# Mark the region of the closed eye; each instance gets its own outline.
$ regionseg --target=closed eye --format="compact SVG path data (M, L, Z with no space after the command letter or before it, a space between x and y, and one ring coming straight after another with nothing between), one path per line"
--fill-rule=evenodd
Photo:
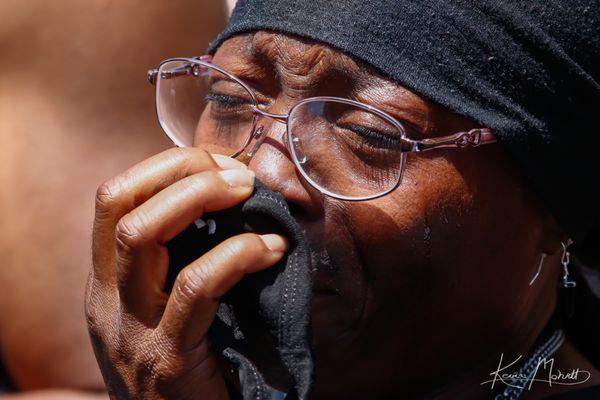
M400 138L395 136L390 135L385 133L370 129L360 125L348 124L342 127L343 129L347 129L361 136L368 144L368 145L373 147L391 149L396 148L400 148Z
M241 105L246 105L251 103L248 100L240 97L228 95L212 93L208 93L204 99L207 102L214 102L223 107L228 108L233 108L237 107Z

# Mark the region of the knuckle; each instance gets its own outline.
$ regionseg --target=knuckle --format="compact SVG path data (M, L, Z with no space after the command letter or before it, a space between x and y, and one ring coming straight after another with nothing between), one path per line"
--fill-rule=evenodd
M183 155L188 159L199 159L206 160L206 159L210 160L210 154L205 150L201 148L197 147L186 147L184 148L179 148L179 151L180 149L182 155Z
M227 241L223 245L219 254L214 256L214 261L211 256L206 260L214 264L226 260L230 260L227 264L231 266L231 274L240 275L245 274L250 266L269 253L269 252L259 235L252 233L245 233Z
M121 251L130 251L139 248L145 244L146 240L143 234L143 228L144 224L142 219L139 215L139 213L132 212L122 217L117 224L115 230L115 236L118 248Z
M240 240L232 249L237 254L243 253L249 256L263 256L269 254L270 252L263 241L258 234L252 233L245 233L241 235Z
M184 175L188 175L194 172L195 166L199 163L204 164L208 161L212 161L208 153L202 149L194 147L189 147L183 148L177 147L172 149L167 150L168 155L179 168L179 170L184 172Z
M176 147L169 149L165 152L166 156L170 159L175 163L180 165L185 168L191 161L188 152L187 148Z
M191 183L189 187L196 191L202 191L210 187L214 187L215 183L221 182L220 178L217 172L213 170L207 170L202 172L194 174L190 176Z
M199 267L185 269L181 271L177 278L177 282L175 286L176 295L177 295L179 299L187 303L204 296L204 289L207 283L208 277L206 272L206 268Z
M252 234L248 234L246 233L226 242L223 247L223 252L226 257L239 257L239 255L244 253L252 242Z

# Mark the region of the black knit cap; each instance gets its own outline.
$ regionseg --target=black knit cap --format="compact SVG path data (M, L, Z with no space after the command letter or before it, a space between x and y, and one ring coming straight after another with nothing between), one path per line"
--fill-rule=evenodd
M239 0L227 27L209 47L211 54L227 39L237 34L259 30L270 30L297 35L322 42L374 67L379 72L420 95L493 130L526 177L566 231L577 243L600 228L599 154L598 143L600 111L600 0L531 0L527 1L415 0Z

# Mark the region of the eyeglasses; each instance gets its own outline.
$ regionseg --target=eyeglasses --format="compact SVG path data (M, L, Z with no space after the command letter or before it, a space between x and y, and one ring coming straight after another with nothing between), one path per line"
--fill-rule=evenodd
M335 97L315 97L303 99L292 106L288 114L274 114L267 111L268 106L260 103L256 94L246 83L211 62L211 55L194 58L174 58L163 61L158 68L148 71L148 81L156 87L156 107L158 119L162 128L175 145L182 147L199 146L213 153L225 154L247 162L253 157L267 135L269 123L282 123L287 127L282 139L297 169L305 180L322 193L337 199L352 201L368 200L383 196L394 190L401 182L407 153L452 147L462 148L495 142L495 137L488 128L480 128L441 137L416 140L409 138L402 123L388 114L372 106L348 99Z

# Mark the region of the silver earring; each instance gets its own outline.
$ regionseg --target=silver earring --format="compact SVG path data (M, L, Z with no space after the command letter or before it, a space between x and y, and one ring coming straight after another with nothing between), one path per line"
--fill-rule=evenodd
M564 288L572 288L576 287L576 282L569 279L569 275L568 266L570 262L570 254L566 248L571 244L570 238L567 243L561 242L563 249L563 253L561 261L563 268L563 273L561 285Z
M529 283L529 285L530 287L539 276L540 275L543 264L544 261L547 255L545 252L541 253L540 261L539 262L537 271L534 275Z

